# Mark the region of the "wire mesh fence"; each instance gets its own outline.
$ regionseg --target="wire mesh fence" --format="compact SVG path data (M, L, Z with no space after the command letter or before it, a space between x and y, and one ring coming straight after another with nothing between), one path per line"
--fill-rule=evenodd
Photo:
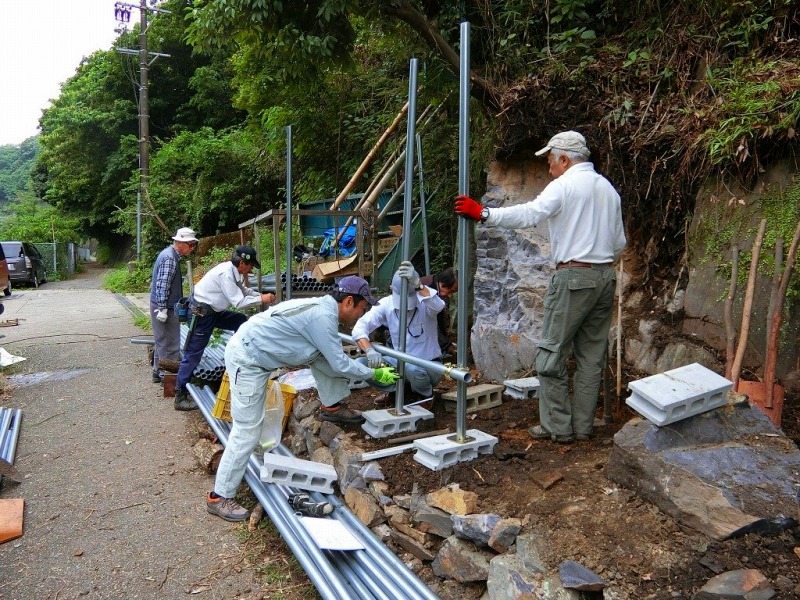
M56 243L41 242L43 243L33 243L42 255L49 280L64 279L72 276L75 272L78 264L79 258L82 254L82 247L72 242Z

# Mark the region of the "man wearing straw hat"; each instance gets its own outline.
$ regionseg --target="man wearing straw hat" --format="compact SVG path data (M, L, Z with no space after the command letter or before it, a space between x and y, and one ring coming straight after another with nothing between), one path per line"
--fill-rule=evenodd
M553 136L545 147L536 152L537 156L547 155L550 176L554 178L533 201L511 207L487 208L467 196L457 196L454 212L489 226L527 228L547 219L553 261L556 266L545 297L542 333L535 364L540 382L539 425L528 429L533 439L547 439L561 443L590 439L605 360L616 282L616 272L611 266L626 245L619 195L608 180L596 172L589 159L590 153L583 135L574 131L564 131ZM566 361L572 348L576 362L572 399L568 397Z

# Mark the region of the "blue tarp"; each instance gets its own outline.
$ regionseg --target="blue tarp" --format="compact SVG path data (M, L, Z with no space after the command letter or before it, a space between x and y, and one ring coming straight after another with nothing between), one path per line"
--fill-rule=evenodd
M352 255L356 252L356 241L357 229L355 225L351 225L346 228L339 241L338 246L338 254L343 257L348 257ZM330 228L324 231L324 240L320 248L319 253L320 257L327 257L334 254L331 244L335 241L337 235L342 232L341 228Z

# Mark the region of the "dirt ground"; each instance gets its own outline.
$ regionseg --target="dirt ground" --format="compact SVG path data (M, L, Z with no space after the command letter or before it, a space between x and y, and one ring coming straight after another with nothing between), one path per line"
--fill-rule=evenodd
M591 569L608 581L615 598L642 599L689 599L710 578L723 571L744 568L758 569L769 579L781 600L800 599L800 527L774 537L749 536L717 543L696 532L682 529L669 516L625 489L620 489L604 476L615 433L634 415L623 403L615 403L613 423L596 427L593 440L564 445L530 439L526 428L538 423L537 400L518 400L505 397L502 406L467 415L467 426L499 437L494 453L435 473L414 461L411 452L378 461L393 494L410 492L413 483L424 493L455 482L479 495L479 511L524 519L524 530L532 530L552 541L544 558L553 569L563 560L574 560ZM788 398L784 410L784 431L796 442L800 442L800 410L797 399ZM455 415L445 410L440 399L434 407L435 419L427 421L418 430L455 429ZM352 404L363 409L372 408L374 392L365 388L353 396ZM362 434L355 435L367 451L387 446L386 440L371 440ZM452 597L480 597L483 585L463 588ZM543 486L559 474L561 478L546 490ZM437 580L431 573L419 574L428 582ZM635 374L627 374L631 381L640 377ZM602 420L602 401L597 416Z

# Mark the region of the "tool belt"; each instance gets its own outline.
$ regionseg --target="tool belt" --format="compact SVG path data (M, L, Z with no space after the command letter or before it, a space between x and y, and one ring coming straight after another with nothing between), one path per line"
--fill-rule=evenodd
M191 299L190 303L191 313L196 316L203 317L211 316L216 312L211 305L206 304L197 302Z

